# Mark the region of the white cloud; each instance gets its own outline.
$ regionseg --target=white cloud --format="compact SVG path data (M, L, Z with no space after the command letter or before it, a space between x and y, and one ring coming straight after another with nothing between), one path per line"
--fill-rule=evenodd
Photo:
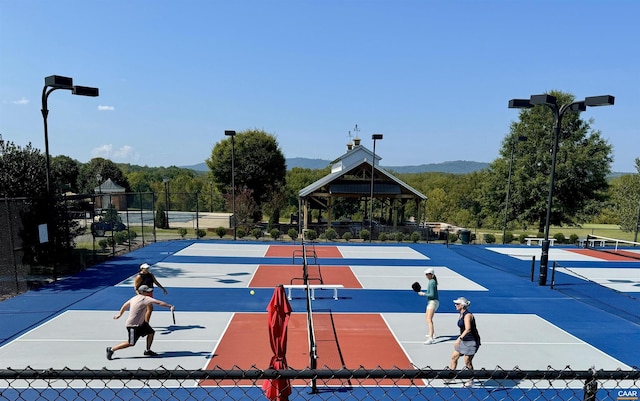
M93 158L97 157L101 157L106 159L113 160L119 162L133 162L137 161L140 157L139 153L132 147L128 145L124 145L116 149L115 150L113 144L104 144L100 146L95 148L91 152Z
M113 106L99 105L98 108L99 111L111 111L115 110L115 107Z
M120 148L114 152L114 157L116 158L123 159L127 159L133 156L137 156L134 150L131 146L127 145L125 145Z
M105 144L95 148L91 151L92 157L99 157L108 158L111 154L113 146L109 144Z
M20 105L25 105L29 103L30 102L27 98L23 97L21 99L12 101L13 104Z

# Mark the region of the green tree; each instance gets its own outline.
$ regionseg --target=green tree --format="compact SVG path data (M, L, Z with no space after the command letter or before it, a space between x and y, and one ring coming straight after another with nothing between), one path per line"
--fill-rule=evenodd
M234 157L234 167L236 192L241 188L247 188L251 190L251 195L259 208L280 191L285 184L286 172L286 165L285 158L274 136L260 130L248 130L238 133L233 139L235 144ZM206 162L211 171L219 191L228 194L232 193L232 138L228 138L216 144L209 159ZM279 209L275 206L271 213L279 213Z
M5 196L10 197L25 197L44 198L46 195L46 163L45 156L37 149L32 147L31 142L22 148L9 141L4 140L0 134L0 193Z
M518 155L514 157L512 169L510 207L515 215L527 222L537 224L539 231L544 231L552 160L551 150L553 146L553 113L547 106L538 106L520 111L519 120L511 123L510 132L504 140L500 153L501 157L493 162L489 167L492 177L488 183L487 197L485 206L497 215L504 210L511 143L519 136L526 136L528 140L518 144ZM550 223L555 226L565 223L574 223L576 214L591 200L604 201L607 185L606 177L610 172L612 147L601 136L600 131L590 129L593 120L583 121L578 113L566 112L563 117L557 151L553 198ZM558 104L568 104L575 100L572 94L551 90L550 94L558 98Z
M93 193L96 187L98 187L100 183L110 179L117 184L125 188L125 191L130 192L131 190L129 183L119 166L110 160L102 158L94 158L87 163L80 166L77 185L81 193ZM98 182L98 173L100 176L102 182Z
M299 205L298 200L298 195L299 191L318 180L330 173L330 169L329 167L322 169L312 169L295 167L287 171L286 176L286 187L287 205L284 211L284 215L297 214Z
M637 227L640 210L640 158L635 158L635 164L638 174L632 174L624 175L612 181L611 186L611 198L612 208L614 213L618 219L615 223L620 225L621 229L628 232L637 230Z
M51 170L51 180L56 183L56 193L64 193L69 191L71 192L78 193L79 189L77 184L81 163L67 156L62 155L51 158L50 162Z
M51 195L48 196L46 188L46 158L40 151L32 147L30 143L23 148L5 140L0 135L0 194L7 197L24 197L29 198L29 207L24 209L19 216L25 229L20 232L22 244L15 245L25 250L23 262L27 264L35 264L54 265L63 260L63 255L68 255L68 251L74 246L74 238L82 233L84 229L80 227L78 222L69 219L66 209L67 205L56 190L62 187L52 174L50 178ZM47 223L49 240L47 244L40 244L37 226Z

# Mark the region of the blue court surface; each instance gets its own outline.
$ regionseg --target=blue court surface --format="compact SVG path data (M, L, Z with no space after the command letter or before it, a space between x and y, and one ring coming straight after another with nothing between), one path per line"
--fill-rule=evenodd
M577 247L551 247L550 261L557 261L554 287L537 285L538 266L535 267L535 282L530 279L532 255L539 259L540 247L421 244L370 244L318 243L316 264L329 275L338 265L348 271L355 285L345 284L335 301L331 290L317 290L313 310L330 310L335 314L378 314L412 366L420 368L442 369L447 366L457 332L457 316L452 300L460 296L470 299L482 339L482 345L474 361L475 369L535 370L560 369L586 370L593 367L606 370L632 369L640 365L640 265L637 259L613 260L604 252L581 253ZM234 338L229 338L230 323L235 315L264 313L274 288L257 285L261 273L270 268L301 269L301 258L270 254L274 247L295 244L283 242L198 241L156 242L76 275L0 303L0 360L2 368L109 369L166 368L205 369L221 344L233 344ZM162 357L150 358L142 355L144 340L134 347L116 352L117 358L110 361L105 358L105 348L125 340L124 317L117 321L111 318L133 293L132 282L142 262L152 264L151 270L168 291L168 296L157 290L156 297L176 306L177 325L173 325L167 308L156 307L151 322L156 330L154 349ZM439 280L440 307L434 318L437 340L431 345L424 344L427 327L424 316L425 300L410 290L412 281L426 282L423 272L426 267L433 267ZM297 290L290 301L295 312L305 312L304 292ZM384 349L379 349L379 365L387 368ZM259 368L267 368L268 360L255 361Z

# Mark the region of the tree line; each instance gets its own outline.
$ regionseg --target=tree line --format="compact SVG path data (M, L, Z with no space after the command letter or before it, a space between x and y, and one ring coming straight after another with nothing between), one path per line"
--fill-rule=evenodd
M328 174L331 168L317 169L294 168L287 170L284 156L274 135L260 130L247 130L217 143L206 161L210 171L202 172L176 167L151 167L117 163L99 157L83 164L66 156L51 157L51 178L53 195L69 192L91 194L105 180L109 178L125 188L127 192L151 192L163 195L167 190L170 205L166 205L164 196L157 196L157 207L168 207L172 210L230 212L232 207L232 167L233 163L237 218L247 225L267 219L271 225L298 212L298 191ZM501 229L507 224L506 229L534 228L542 233L545 224L551 157L553 115L547 107L537 107L521 110L517 120L511 123L509 132L503 139L498 157L485 169L466 174L434 173L398 173L393 175L427 196L426 217L428 221L442 221L456 226ZM640 204L640 159L636 159L637 173L610 178L613 147L602 136L601 132L590 128L594 121L581 119L579 113L569 113L563 120L558 148L551 225L578 225L588 222L618 224L627 232L636 229ZM5 197L44 197L46 191L44 154L30 145L22 148L0 137L0 188ZM335 219L361 219L366 213L363 201L345 199L336 203L332 214ZM563 103L571 103L574 96L558 91L551 91ZM408 202L404 216L425 215Z

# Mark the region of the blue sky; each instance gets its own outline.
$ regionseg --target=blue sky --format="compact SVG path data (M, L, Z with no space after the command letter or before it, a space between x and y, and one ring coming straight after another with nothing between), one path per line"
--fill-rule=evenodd
M205 161L215 144L224 139L224 130L260 129L275 135L286 157L333 159L344 153L356 123L364 145L372 149L371 133L383 133L384 139L375 145L383 166L413 165L458 160L489 162L497 158L501 143L519 111L507 108L508 100L558 89L581 97L608 94L616 96L615 107L590 108L583 114L614 148L613 171L635 172L634 159L640 157L640 28L640 1L547 0L535 1L502 0L472 1L387 0L259 1L75 0L0 0L0 136L23 146L30 142L44 151L43 123L40 110L44 76L55 75L74 77L74 84L101 88L99 98L74 96L60 89L48 97L50 154L65 154L85 163L95 156L120 162L151 166L190 165Z

